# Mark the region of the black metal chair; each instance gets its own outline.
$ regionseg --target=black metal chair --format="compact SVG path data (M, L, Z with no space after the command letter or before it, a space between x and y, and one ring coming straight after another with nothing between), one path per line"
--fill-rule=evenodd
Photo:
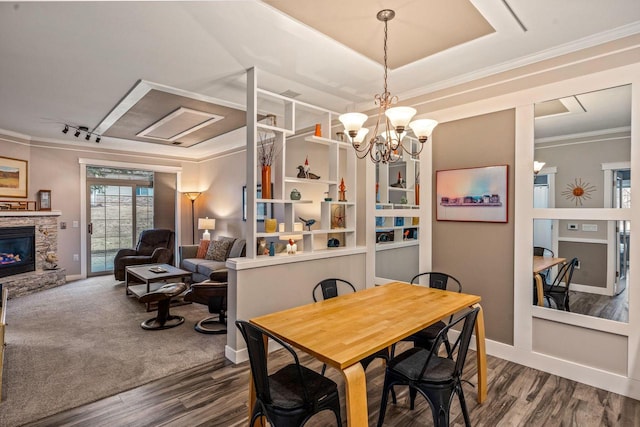
M533 249L533 255L535 256L554 257L554 252L551 250L547 248L538 246L534 246ZM544 284L549 282L550 269L545 270L539 273L543 279Z
M322 298L324 300L338 296L339 294L338 288L341 283L346 287L351 289L354 293L356 291L355 287L348 281L342 279L332 278L328 278L330 279L325 279L318 283L314 288L312 292L312 296L315 303L319 300L316 296L318 288L321 290Z
M544 247L534 246L533 251L533 255L536 256L541 256L554 257L554 252L551 250Z
M323 300L333 298L339 295L338 289L341 283L345 287L350 289L354 292L356 292L355 286L348 281L336 278L328 278L330 279L325 279L318 283L313 289L312 294L314 301L317 302L318 300L316 296L317 290L321 290ZM371 355L360 361L365 371L370 363L376 358L380 358L385 360L385 364L389 357L389 353L387 348L381 350L376 353ZM321 373L324 375L326 370L326 364L323 365Z
M548 307L568 311L570 311L569 304L569 289L575 267L578 262L578 258L574 258L570 261L560 266L556 276L551 284L544 286L544 305Z
M430 405L436 427L449 426L449 412L454 393L458 395L466 427L471 425L462 387L461 377L469 346L479 309L475 308L446 325L439 333L431 350L418 347L414 347L391 359L386 368L385 377L378 422L378 427L382 426L385 416L389 390L393 391L393 386L408 386L410 394L410 409L414 409L414 400L419 392ZM437 350L451 328L462 322L464 322L460 333L447 357L440 357ZM457 353L453 359L456 348Z
M447 290L448 286L452 286L455 284L459 293L463 290L459 280L449 274L437 272L425 272L418 274L411 279L411 284L418 284L420 279L426 277L428 280L429 287L443 290ZM428 349L432 348L436 338L441 330L448 324L441 320L414 334L401 341L411 341L416 346ZM451 351L451 347L446 335L443 342L449 354ZM392 348L392 358L395 351L395 344ZM448 319L451 321L452 317Z
M340 403L337 383L301 365L295 351L286 343L259 327L248 322L239 320L235 322L246 342L249 356L252 378L256 394L256 400L249 425L253 426L258 417L265 416L272 426L301 426L313 415L327 409L334 412L338 426L342 426L340 411ZM280 345L291 354L294 361L270 375L268 371L267 354L264 337L268 337Z

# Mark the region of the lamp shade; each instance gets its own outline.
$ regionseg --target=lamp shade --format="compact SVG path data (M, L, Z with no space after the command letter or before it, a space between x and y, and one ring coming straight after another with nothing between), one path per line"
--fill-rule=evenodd
M544 162L534 161L534 167L533 165L534 174L537 174L542 170L546 163Z
M199 218L198 221L198 229L207 229L205 230L211 229L215 229L215 219L206 217L207 218Z
M200 196L201 192L184 192L185 196L191 200L192 201L194 201Z
M386 110L385 114L393 126L396 130L401 132L409 123L415 114L416 114L417 110L411 107L394 107Z
M205 218L199 218L198 221L198 229L204 229L205 231L202 238L204 240L210 240L210 236L209 229L213 230L214 228L215 230L215 219L211 219L207 217Z
M434 129L438 124L437 120L428 119L420 119L409 123L409 125L413 131L416 137L422 142L426 141L431 135Z
M353 112L351 113L346 113L339 116L339 120L343 125L347 133L350 137L354 138L362 127L366 120L367 120L368 116L362 113Z

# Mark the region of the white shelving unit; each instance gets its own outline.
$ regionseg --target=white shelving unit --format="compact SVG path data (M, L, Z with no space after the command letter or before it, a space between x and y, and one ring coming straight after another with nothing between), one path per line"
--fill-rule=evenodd
M249 189L260 183L260 165L258 159L261 136L271 144L275 144L277 155L272 166L272 178L273 190L272 199L259 199L247 196L247 240L255 242L257 238L265 238L268 242L281 240L292 234L303 236L302 245L299 244L299 253L338 250L342 248L356 248L356 204L351 201L338 201L340 185L343 179L347 190L356 188L356 157L349 144L329 138L333 129L332 124L337 121L338 113L258 88L256 70L252 69L248 71L247 134L247 168L252 170L247 179ZM256 219L257 203L269 203L273 214L284 227L283 232L265 233ZM305 159L309 161L312 173L318 175L320 179L299 178L297 166L304 166ZM304 215L304 219L315 219L315 223L301 231L294 231L294 225ZM303 200L290 200L290 194L293 189L299 189ZM326 246L331 238L339 239L340 246L336 248ZM324 136L314 136L315 125L320 125ZM254 258L258 256L255 250L247 252L247 257Z

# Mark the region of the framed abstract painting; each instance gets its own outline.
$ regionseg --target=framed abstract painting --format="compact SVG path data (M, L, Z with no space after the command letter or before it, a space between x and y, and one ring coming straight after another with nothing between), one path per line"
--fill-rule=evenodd
M460 221L508 223L508 166L504 165L494 166L445 170L436 171L436 220L441 221Z

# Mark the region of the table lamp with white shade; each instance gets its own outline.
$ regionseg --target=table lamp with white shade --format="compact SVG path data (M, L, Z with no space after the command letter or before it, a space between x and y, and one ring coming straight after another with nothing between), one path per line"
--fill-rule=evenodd
M210 240L211 236L209 232L210 229L213 230L215 229L215 219L211 219L207 217L205 218L199 218L198 221L198 229L200 230L204 229L205 230L202 236L203 241L204 240Z

